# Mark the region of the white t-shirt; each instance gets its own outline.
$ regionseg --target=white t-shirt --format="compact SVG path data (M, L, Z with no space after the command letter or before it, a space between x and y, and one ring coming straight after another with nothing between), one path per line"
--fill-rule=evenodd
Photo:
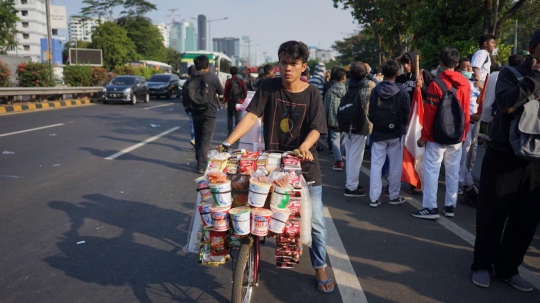
M480 72L480 79L483 83L490 72L491 64L491 59L489 54L486 50L482 49L477 51L476 51L472 58L471 62L471 66L474 68L479 68Z
M480 90L476 87L474 86L474 82L470 81L468 81L470 84L471 88L470 107L470 114L472 115L477 113L478 111L478 107L477 100L480 94Z
M487 84L487 89L484 98L483 108L481 120L485 122L492 122L493 119L491 107L495 100L496 87L496 83L498 78L499 72L497 71L490 74L489 80Z

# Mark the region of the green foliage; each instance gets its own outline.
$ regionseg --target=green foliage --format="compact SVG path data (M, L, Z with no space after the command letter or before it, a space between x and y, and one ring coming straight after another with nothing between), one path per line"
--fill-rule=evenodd
M513 46L512 44L508 44L500 43L500 41L497 45L497 50L498 48L497 55L497 60L500 65L503 66L508 62L508 59L511 55L513 50Z
M11 87L12 85L12 83L10 81L11 70L9 68L7 64L0 61L0 87Z
M64 67L64 82L69 85L73 87L77 87L79 86L84 87L103 86L107 79L107 72L104 68L98 67L92 67L85 65L73 65Z
M13 1L0 1L0 54L5 54L8 49L12 46L17 46L18 44L15 37L18 32L16 28L16 23L20 20L17 15L17 10L15 9L15 5Z
M173 71L175 72L179 70L179 68L178 64L180 60L180 53L175 50L171 48L167 48L166 51L166 60L163 62L172 66Z
M20 87L54 87L55 83L53 79L53 72L50 64L38 62L28 62L19 64L17 68L17 77Z
M336 57L337 65L343 66L347 66L354 61L360 61L368 63L372 66L378 66L378 48L372 31L364 29L341 41L336 41L332 46L333 49L337 51L340 55Z
M521 8L517 12L509 21L505 23L501 31L500 42L505 44L512 45L514 44L515 21L518 20L518 30L517 34L518 41L517 46L518 44L517 52L519 53L522 51L527 50L530 40L535 31L540 28L540 0L531 0L525 2Z
M64 44L64 47L62 53L63 58L64 62L68 62L69 55L69 49L72 48L80 48L85 49L89 47L90 43L90 42L83 41L79 40L80 41L70 41Z
M88 16L106 17L110 20L114 20L113 13L117 8L122 7L123 9L120 16L137 17L143 16L149 12L157 9L156 5L150 2L143 0L84 0L83 3L88 6L81 8L81 14Z
M112 72L116 75L132 75L141 76L145 78L145 79L149 79L152 75L156 74L160 74L164 72L163 71L148 67L136 67L128 65L118 67Z
M120 27L115 23L111 22L106 22L99 25L94 31L92 35L92 43L90 44L90 48L97 49L102 49L103 55L103 65L107 70L111 70L116 67L121 66L126 62L140 59L136 52L134 43L127 37L126 30Z
M157 28L147 19L143 17L124 17L117 20L117 24L126 30L127 36L135 45L136 52L144 59L163 62L167 60L167 52L162 40L162 36Z

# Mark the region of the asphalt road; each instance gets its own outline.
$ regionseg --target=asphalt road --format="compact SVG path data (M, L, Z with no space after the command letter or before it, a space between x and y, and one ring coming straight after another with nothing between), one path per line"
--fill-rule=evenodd
M196 264L197 255L184 252L196 197L193 180L196 176L194 153L189 141L189 121L178 100L153 100L150 104L124 105L93 105L5 115L0 116L0 302L228 302L231 291L231 263L213 269ZM324 181L323 200L329 213L326 224L334 226L338 236L329 240L329 275L337 278L338 290L327 296L316 291L308 252L303 255L300 266L292 270L276 269L274 263L274 241L269 239L262 249L262 274L260 284L255 290L255 302L361 302L361 293L370 302L540 302L540 289L526 295L493 278L490 289L480 289L470 282L470 267L475 226L475 209L465 204L458 204L455 219L440 219L436 222L412 218L410 214L419 203L405 193L409 203L392 207L383 196L383 205L376 209L368 207L368 198L346 198L342 196L345 172L331 171L332 159L325 150L320 155ZM523 263L533 282L540 286L540 232L538 232ZM220 111L215 137L216 145L226 136L226 112ZM132 146L171 130L171 132L112 160L104 159ZM360 183L368 188L369 161L365 161ZM51 127L10 135L5 134L52 125Z

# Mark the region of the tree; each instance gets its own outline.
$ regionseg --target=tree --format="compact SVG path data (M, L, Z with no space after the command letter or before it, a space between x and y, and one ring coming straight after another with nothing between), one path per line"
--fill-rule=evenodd
M157 28L145 17L122 17L116 20L118 25L125 29L127 33L127 37L135 44L136 52L144 59L159 61L164 62L167 58L166 50L162 38L162 36Z
M512 0L509 2L506 0L484 0L484 7L483 14L484 18L483 27L483 34L492 34L499 38L501 30L504 25L511 17L515 15L518 11L526 2L526 0ZM533 0L529 0L529 2L538 2Z
M378 62L378 47L372 31L365 29L357 32L341 41L337 41L332 45L332 49L336 50L340 55L336 57L337 64L341 66L346 66L355 61L360 61L368 63L373 66Z
M172 66L173 71L177 71L179 70L179 66L178 66L180 59L181 54L177 51L171 48L167 48L166 51L166 60L163 62Z
M515 22L518 21L518 30L517 35L518 41L517 46L517 52L527 50L530 39L534 33L539 28L540 20L540 0L534 0L530 1L526 1L513 17L502 27L500 37L502 42L508 45L514 45Z
M88 48L90 44L90 42L79 40L77 41L70 41L64 44L64 47L62 53L64 63L65 62L66 62L70 59L69 56L69 49L72 48Z
M0 1L0 54L5 54L8 49L13 46L17 47L18 43L16 39L16 35L18 32L16 28L16 23L21 20L17 16L17 10L15 9L15 5L13 1Z
M135 49L135 45L127 36L125 29L112 22L106 22L99 25L94 31L92 35L92 42L89 46L89 48L96 49L102 49L104 66L107 70L111 70L126 63L125 62L139 59Z
M142 17L149 12L157 9L156 5L150 2L143 0L83 0L83 3L88 6L81 8L81 14L87 16L106 17L110 21L116 20L115 19L112 14L117 7L124 7L120 14L120 17Z

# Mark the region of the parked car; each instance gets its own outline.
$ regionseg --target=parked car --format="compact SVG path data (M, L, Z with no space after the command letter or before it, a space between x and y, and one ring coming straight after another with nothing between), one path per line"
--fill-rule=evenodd
M147 104L150 100L147 81L142 77L138 76L123 76L117 76L103 88L103 103L107 104L110 102L126 102L135 105L140 98Z
M174 96L178 97L181 95L180 80L178 76L174 74L154 74L148 81L149 93L151 97L154 96L159 97L164 96L168 99Z

